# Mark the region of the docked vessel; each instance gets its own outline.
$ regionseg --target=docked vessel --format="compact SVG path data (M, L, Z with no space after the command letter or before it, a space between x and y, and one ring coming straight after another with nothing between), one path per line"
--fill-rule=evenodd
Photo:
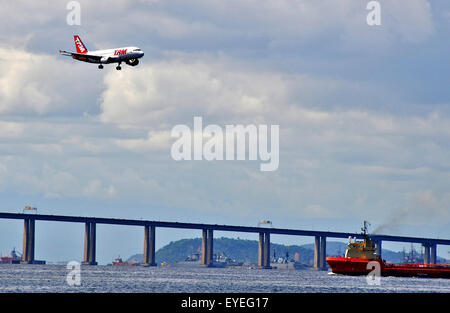
M222 253L213 255L213 267L242 267L244 263L245 262L238 261L233 258L229 257L223 252Z
M294 258L290 258L289 254L287 251L285 257L276 257L275 250L274 253L272 260L271 258L270 267L273 269L279 269L294 270L307 269L308 267L298 261L298 252L296 257Z
M232 258L227 256L224 252L221 253L213 254L211 263L210 267L222 268L231 267L242 267L244 264L244 262L238 261ZM184 261L177 261L173 264L174 266L193 267L201 266L201 257L200 253L194 253L186 257Z
M426 264L404 263L389 263L382 259L376 252L375 242L366 234L367 227L365 222L363 230L363 240L359 241L355 239L349 238L347 249L344 257L327 257L326 260L333 273L348 275L366 275L373 271L374 267L373 262L378 262L381 276L401 276L410 277L419 276L441 278L450 278L450 264Z
M185 258L185 259L181 261L177 261L172 264L176 267L196 267L200 266L201 262L201 260L200 253L193 253Z
M8 256L4 256L0 257L0 264L19 264L21 260L21 257L18 256L14 248L10 253Z
M135 266L139 265L137 261L135 260L132 262L128 262L124 261L119 257L116 257L112 263L113 266Z

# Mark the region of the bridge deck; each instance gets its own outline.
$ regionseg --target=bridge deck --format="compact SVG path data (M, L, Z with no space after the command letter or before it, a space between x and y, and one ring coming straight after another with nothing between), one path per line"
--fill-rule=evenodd
M15 213L10 213L0 212L0 219L31 219L45 221L72 222L77 223L91 223L117 225L140 226L151 226L169 228L192 229L210 229L220 231L245 232L254 233L265 233L285 235L304 236L313 236L337 238L346 238L350 237L362 238L362 233L336 232L290 229L254 227L248 226L221 225L215 224L189 223L142 220L93 217L70 216L52 215L31 214ZM450 245L450 240L446 239L426 238L384 235L375 234L370 236L375 240L431 244Z

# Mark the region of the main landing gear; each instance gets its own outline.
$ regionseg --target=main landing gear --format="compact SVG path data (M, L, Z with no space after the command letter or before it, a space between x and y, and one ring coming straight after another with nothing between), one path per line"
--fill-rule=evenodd
M116 70L121 70L121 68L120 64L121 64L120 62L116 68ZM105 67L101 64L99 65L98 66L99 69L103 69Z

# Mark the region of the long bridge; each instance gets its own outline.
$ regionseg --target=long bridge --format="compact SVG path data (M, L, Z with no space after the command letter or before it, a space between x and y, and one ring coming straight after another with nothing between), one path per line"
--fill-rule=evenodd
M359 233L322 231L241 226L195 223L188 223L142 220L110 218L52 215L9 213L0 212L0 219L7 219L24 220L23 251L21 263L26 264L31 264L35 262L35 221L47 221L81 223L85 223L83 264L90 265L96 265L96 224L139 226L144 228L143 266L156 266L155 257L155 228L197 229L202 231L201 258L201 265L206 267L213 266L213 231L220 231L254 233L259 234L258 255L258 268L270 268L270 234L314 237L314 268L322 270L327 268L326 261L326 238L346 238L350 237L363 238L363 234ZM382 241L416 243L421 244L425 247L424 264L435 264L437 257L437 245L450 245L450 239L444 239L380 235L370 235L376 244L377 252L381 255Z

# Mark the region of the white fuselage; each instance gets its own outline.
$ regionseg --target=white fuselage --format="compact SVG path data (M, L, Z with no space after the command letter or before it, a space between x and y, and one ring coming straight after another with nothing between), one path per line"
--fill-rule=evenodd
M90 55L101 56L100 61L86 60L87 62L94 63L107 64L111 63L126 62L126 61L138 59L144 56L144 54L140 48L136 47L123 47L119 48L102 50L89 51L88 54Z

